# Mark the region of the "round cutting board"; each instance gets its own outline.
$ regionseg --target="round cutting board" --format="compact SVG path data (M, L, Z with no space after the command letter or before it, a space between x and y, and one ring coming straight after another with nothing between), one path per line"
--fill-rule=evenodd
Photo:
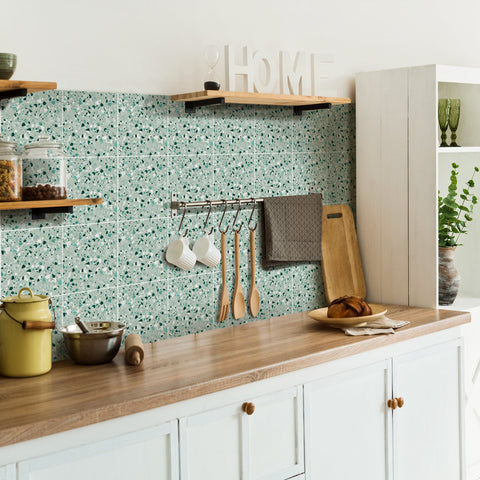
M387 308L385 306L377 304L369 304L372 310L372 315L367 316L338 318L332 318L327 316L328 307L321 308L308 313L309 316L315 320L327 325L341 326L345 327L364 326L382 316L387 312Z

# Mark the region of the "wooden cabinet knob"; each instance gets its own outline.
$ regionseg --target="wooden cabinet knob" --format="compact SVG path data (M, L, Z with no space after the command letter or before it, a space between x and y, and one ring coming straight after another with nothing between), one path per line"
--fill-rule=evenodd
M394 399L389 399L387 403L388 407L393 409L394 411L398 406L398 401L395 397Z
M401 397L396 397L398 398L390 399L389 399L387 403L388 407L393 409L394 411L398 406L398 408L402 408L404 406L405 402L403 398Z
M253 403L249 402L245 402L242 406L242 410L248 415L252 415L253 414L255 410L255 406Z

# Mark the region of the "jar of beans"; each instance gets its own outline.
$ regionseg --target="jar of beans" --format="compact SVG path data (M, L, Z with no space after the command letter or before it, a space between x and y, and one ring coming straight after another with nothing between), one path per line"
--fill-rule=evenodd
M16 154L17 144L13 142L4 141L0 136L0 201L19 201L23 198L21 197L22 179L22 161L20 156Z
M31 200L55 200L67 198L67 184L66 161L65 155L62 149L62 145L50 140L48 136L40 136L38 141L24 146L23 165L23 179L22 198L24 201Z

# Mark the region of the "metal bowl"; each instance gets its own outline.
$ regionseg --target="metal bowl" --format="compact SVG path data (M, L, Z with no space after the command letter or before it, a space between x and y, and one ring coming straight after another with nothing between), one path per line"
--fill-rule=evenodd
M63 334L66 347L69 355L74 362L78 364L90 365L106 363L110 362L117 354L121 344L123 332L126 328L125 324L118 322L84 322L89 330L89 333L84 334L76 324L69 325L58 330Z

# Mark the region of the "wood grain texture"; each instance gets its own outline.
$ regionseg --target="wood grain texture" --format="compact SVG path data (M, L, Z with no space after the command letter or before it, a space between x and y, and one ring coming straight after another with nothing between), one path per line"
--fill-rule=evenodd
M54 363L51 373L31 378L0 378L0 446L27 440L135 413L298 370L453 327L469 322L470 313L395 306L389 306L388 314L392 318L412 322L392 335L361 337L345 336L341 331L323 326L308 317L307 312L167 340L145 345L145 358L142 364L136 367L126 365L123 353L118 354L114 361L104 365L88 366L76 365L69 360Z
M103 198L86 198L84 199L75 199L53 200L41 200L29 201L7 202L0 202L0 210L17 210L21 209L44 208L60 207L69 206L92 205L98 205L103 203Z
M365 298L366 292L364 277L353 216L350 208L346 205L324 205L322 213L322 236L321 240L322 248L322 271L326 298L329 303L334 300L346 295L355 295Z
M309 105L321 103L330 103L335 105L340 104L350 104L352 99L346 98L314 96L289 95L279 94L271 94L244 92L220 91L206 90L203 91L180 94L171 96L171 101L197 101L215 98L225 98L225 103L242 104L273 105L284 106Z
M57 83L53 82L24 81L20 80L0 80L0 91L5 91L21 89L27 89L28 93L49 90L53 90L57 88Z

